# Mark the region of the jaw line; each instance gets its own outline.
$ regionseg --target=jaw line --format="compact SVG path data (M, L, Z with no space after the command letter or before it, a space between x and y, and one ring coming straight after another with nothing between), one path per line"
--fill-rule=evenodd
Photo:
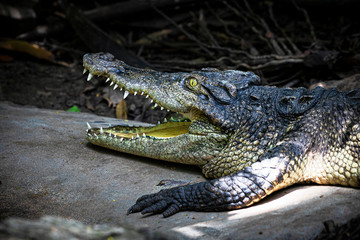
M153 96L151 93L151 85L141 89L135 86L127 87L125 82L127 81L125 74L126 71L124 67L129 68L136 69L138 72L142 69L135 68L127 65L119 60L115 60L114 62L107 62L106 67L100 67L86 61L85 58L85 54L83 63L84 69L83 75L84 73L89 72L87 79L89 82L94 76L106 78L105 82L108 82L111 87L115 90L117 89L124 92L123 98L125 99L130 93L136 95L141 95L146 97L150 99L151 103L154 103L154 107L158 107L162 110L166 109L167 111L171 111L182 114L190 112L192 108L187 107L182 104L177 100L173 98L171 99L175 101L171 104L158 98L158 96ZM149 75L151 75L152 70L147 70L150 72ZM118 74L123 72L124 76Z
M121 142L124 141L129 141L142 138L143 139L150 138L154 140L165 140L171 138L177 137L183 134L191 134L198 135L193 132L188 132L192 122L200 118L204 119L205 118L207 119L202 113L194 109L186 113L176 112L190 119L190 122L181 122L177 121L173 122L169 121L169 122L165 119L164 123L157 122L159 124L152 126L148 127L134 126L130 125L109 127L105 128L92 128L89 123L87 123L88 127L87 132L87 139L91 142L98 140L102 137L109 137L114 138ZM106 82L110 82L110 86L114 86L114 90L119 89L120 91L124 90L124 99L131 93L135 95L142 95L154 102L151 96L146 94L143 92L131 92L123 88L115 87L118 84L112 78L111 74L98 71L91 70L91 66L87 66L84 62L84 73L89 72L87 80L90 81L94 76L106 78ZM159 104L155 102L153 107L158 107L162 110L166 109L169 113L173 109L167 109ZM161 134L160 132L161 130L165 131ZM207 123L211 124L208 120Z

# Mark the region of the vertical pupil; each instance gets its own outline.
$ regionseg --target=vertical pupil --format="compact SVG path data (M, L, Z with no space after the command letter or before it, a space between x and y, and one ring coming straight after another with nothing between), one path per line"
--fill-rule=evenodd
M192 86L196 86L197 82L196 79L192 78L190 80L190 85Z

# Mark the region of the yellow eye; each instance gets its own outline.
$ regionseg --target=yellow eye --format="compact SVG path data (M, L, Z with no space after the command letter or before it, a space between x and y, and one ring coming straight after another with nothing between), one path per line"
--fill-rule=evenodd
M197 83L197 79L196 79L192 77L192 78L189 79L189 84L192 88L193 87L197 86L198 82Z

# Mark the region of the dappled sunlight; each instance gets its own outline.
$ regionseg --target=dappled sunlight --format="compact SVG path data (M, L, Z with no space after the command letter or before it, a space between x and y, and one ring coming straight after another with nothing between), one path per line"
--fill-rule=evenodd
M229 229L232 225L236 226L237 231L241 231L241 228L245 232L250 230L271 228L269 224L267 227L262 226L267 222L271 223L276 216L282 218L286 216L289 222L298 221L295 219L300 219L303 214L308 216L312 214L312 212L323 206L320 204L314 204L317 200L324 201L340 201L339 196L334 200L332 196L344 189L335 186L296 186L275 192L258 203L252 206L234 211L214 213L202 213L205 214L212 214L212 217L208 220L196 223L192 225L177 227L172 230L192 239L218 232L222 231L222 229ZM356 191L353 189L345 189L346 190ZM309 203L311 203L311 208L309 208Z
M229 220L239 219L265 214L277 214L276 211L279 210L285 211L284 210L298 207L315 198L320 198L324 196L322 195L328 194L332 191L334 187L330 186L298 186L282 190L274 193L264 199L251 207L231 212L229 212Z

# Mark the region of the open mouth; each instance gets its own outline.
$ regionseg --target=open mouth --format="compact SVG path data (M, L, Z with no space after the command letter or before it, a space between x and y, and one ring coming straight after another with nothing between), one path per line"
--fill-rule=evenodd
M148 99L158 108L183 115L184 119L165 119L161 124L159 121L157 125L144 126L144 124L136 123L136 126L128 124L124 126L115 126L92 128L88 122L87 139L90 143L117 151L158 159L186 164L203 165L224 147L228 139L227 135L220 127L213 123L209 117L199 110L192 106L197 100L192 100L187 96L191 93L184 88L178 74L171 74L159 72L151 70L132 67L119 60L116 60L113 55L106 53L96 53L94 54L86 54L83 59L84 69L84 74L88 72L87 80L90 81L93 76L103 77L106 82L116 90L124 91L124 98L128 97L129 94L138 95Z
M104 128L93 128L88 122L87 137L90 142L94 142L100 138L107 137L116 139L121 142L121 141L132 140L141 138L162 139L172 138L187 133L191 124L191 120L196 114L191 114L195 112L194 110L189 113L179 113L184 116L184 118L178 119L171 118L169 120L165 118L162 123L160 122L156 125L148 127L136 126L126 125L128 126L116 126ZM166 110L169 112L172 110L167 109L159 103L154 101L151 96L144 91L137 91L133 89L128 89L112 77L112 73L108 71L104 71L102 72L92 68L92 65L88 64L84 61L84 69L83 74L88 73L87 81L90 81L94 76L101 77L115 90L124 91L123 98L126 99L129 94L138 95L148 98L153 105L154 108L158 107L162 110Z
M117 138L121 141L129 139L133 140L134 139L142 138L163 139L175 137L187 133L191 122L168 122L166 123L162 123L155 126L150 127L132 126L117 126L106 128L92 128L88 122L87 125L88 125L87 136L90 138L97 138L102 135L107 135L110 137Z

